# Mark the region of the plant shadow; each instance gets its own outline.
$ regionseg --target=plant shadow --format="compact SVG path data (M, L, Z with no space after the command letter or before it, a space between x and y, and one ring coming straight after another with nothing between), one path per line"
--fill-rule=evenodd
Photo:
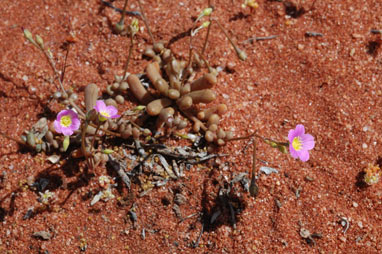
M225 225L229 225L233 228L236 228L236 224L239 220L238 215L245 209L247 205L243 198L235 192L235 187L230 184L231 183L216 180L216 173L212 170L207 180L204 181L203 185L202 202L201 200L202 210L202 219L203 227L205 232L210 232L215 230L221 226Z

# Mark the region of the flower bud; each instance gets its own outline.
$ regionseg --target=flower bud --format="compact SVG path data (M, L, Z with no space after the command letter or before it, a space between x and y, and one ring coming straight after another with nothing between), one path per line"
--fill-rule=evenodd
M212 13L213 9L210 7L208 8L207 8L203 10L203 14L204 16L208 16Z
M142 105L138 105L140 106L136 106L133 110L134 111L140 111L145 110L146 106Z
M130 28L133 36L134 35L139 31L139 23L138 19L134 18L133 19L131 23Z
M115 31L116 33L120 33L124 30L124 26L123 22L120 22L116 24L115 27Z
M207 7L209 8L205 8L202 12L202 14L201 12L195 22L199 21L199 20L205 16L207 16L211 15L211 14L213 10L211 7Z
M32 33L27 29L25 29L23 30L24 34L24 37L32 43L35 44L35 41L34 41Z
M207 22L203 22L202 27L206 28L210 25L210 21L205 21Z
M273 148L277 148L278 146L278 144L276 142L266 139L263 141L268 144Z
M36 40L37 43L41 49L44 49L44 43L42 38L38 35L35 36Z
M277 145L277 149L282 153L287 154L288 152L288 150L286 146L284 145L279 145L281 144Z
M70 142L70 137L69 136L65 136L63 143L63 151L66 152L69 146Z
M105 149L101 151L103 152L101 153L108 154L112 154L114 151L111 149Z
M236 52L240 60L245 61L247 59L247 55L246 55L245 51L243 51L239 49L237 49Z

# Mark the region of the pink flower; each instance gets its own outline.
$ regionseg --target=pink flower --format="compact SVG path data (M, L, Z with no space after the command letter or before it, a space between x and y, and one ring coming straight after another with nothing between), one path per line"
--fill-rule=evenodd
M314 138L313 136L309 134L305 134L305 129L303 125L299 124L300 125L297 125L295 129L290 130L288 134L289 146L289 150L293 158L298 158L302 161L305 162L309 160L309 153L308 151L314 148L315 144Z
M112 105L108 106L107 107L103 100L97 100L96 105L94 108L100 115L99 120L101 121L105 121L108 119L113 118L117 118L121 116L117 114L118 112L118 110L113 106Z
M72 110L63 110L58 113L57 118L54 122L54 127L57 133L61 133L66 136L68 136L72 135L74 131L79 129L80 125L80 120L78 117L77 113Z

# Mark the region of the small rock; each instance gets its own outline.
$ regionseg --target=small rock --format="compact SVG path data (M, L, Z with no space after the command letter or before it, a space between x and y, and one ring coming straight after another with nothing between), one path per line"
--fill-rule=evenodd
M352 36L355 40L356 39L362 38L362 35L361 34L353 33Z
M342 235L339 239L343 242L346 242L346 238L343 236Z
M51 235L49 232L45 231L41 231L33 233L33 235L32 236L36 238L38 238L44 240L50 240L52 236Z
M309 238L311 234L310 234L309 230L305 229L306 228L301 228L300 231L300 236L305 239Z
M355 53L355 48L352 48L349 53L350 56L353 57Z
M363 228L363 224L360 220L357 224L359 227L360 228L362 229Z
M232 62L228 62L226 66L227 70L232 72L236 66L236 63Z
M309 182L313 182L315 180L313 178L309 176L305 176L305 180Z
M353 207L357 208L358 207L358 203L354 202L353 203Z
M28 186L32 187L35 181L35 177L32 175L27 177L27 182Z

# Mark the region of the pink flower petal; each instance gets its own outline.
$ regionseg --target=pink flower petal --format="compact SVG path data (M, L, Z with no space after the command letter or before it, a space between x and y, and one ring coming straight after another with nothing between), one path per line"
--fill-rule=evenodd
M290 143L294 141L293 140L295 137L303 135L305 133L305 129L303 125L302 124L298 124L295 129L290 130L288 134L288 139Z
M312 135L308 134L305 134L301 136L301 139L303 150L310 150L314 148L315 144L314 137Z
M114 106L110 105L111 106L107 106L106 109L109 114L111 118L115 118L119 117L118 112L118 111Z
M54 123L54 128L57 133L62 133L61 124L60 126L59 120L55 120Z
M80 123L80 120L77 118L72 118L72 124L71 129L74 130L74 131L79 129L81 121Z
M304 125L300 124L298 124L295 129L296 133L294 133L298 136L300 136L304 134L305 132L305 130Z
M63 116L67 115L67 111L69 110L63 110L59 112L57 116L57 121L60 121L62 117Z
M70 110L63 110L58 113L57 118L54 122L54 127L57 132L57 133L61 133L66 136L68 136L72 135L75 130L79 129L80 124L80 120L78 117L77 113L75 111L68 109ZM71 122L70 126L66 127L61 125L61 120L63 116L68 116L71 118Z
M309 152L306 150L302 150L298 152L300 154L298 155L301 161L305 162L309 160Z
M297 151L293 148L292 144L289 145L289 150L292 157L296 159L300 156L299 155Z
M289 142L292 143L294 138L295 138L296 134L295 136L295 130L293 129L291 130L289 130L288 137Z
M62 128L62 134L66 136L69 136L73 134L73 130L72 130L69 128Z
M102 100L97 100L96 102L96 106L93 108L99 113L106 110L106 105L104 101Z

